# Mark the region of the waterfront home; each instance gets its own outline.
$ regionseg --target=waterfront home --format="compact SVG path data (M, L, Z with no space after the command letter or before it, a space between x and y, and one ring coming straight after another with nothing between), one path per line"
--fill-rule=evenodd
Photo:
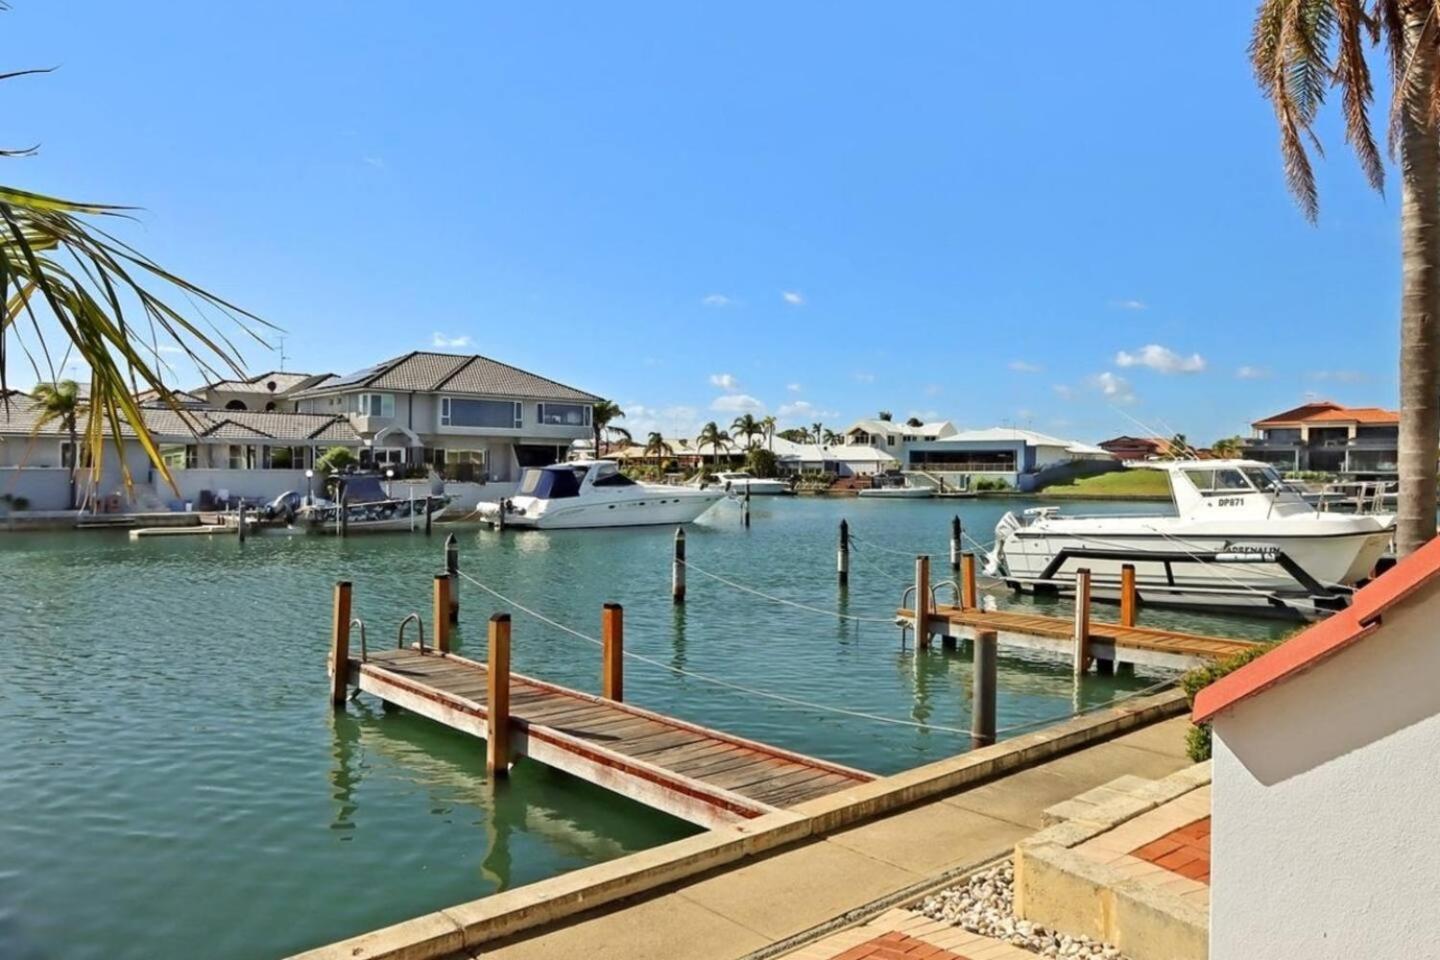
M1141 461L1161 459L1170 455L1171 443L1169 439L1160 437L1135 437L1123 435L1100 442L1095 445L1121 461Z
M883 451L899 463L906 463L908 450L912 444L931 442L955 435L958 429L948 420L917 424L876 419L862 419L851 425L842 435L843 444L848 447L869 447Z
M1440 741L1440 651L1433 625L1440 616L1440 541L1435 539L1355 594L1351 605L1199 692L1192 719L1213 724L1210 957L1214 960L1247 960L1254 957L1432 957L1440 940L1440 870L1440 836L1433 819Z
M1113 454L1097 446L1017 428L996 427L956 432L944 438L910 444L902 468L942 478L949 484L962 485L981 479L1000 480L1012 487L1027 491L1069 477L1082 476L1118 468L1119 463Z
M321 385L334 378L333 374L308 374L295 372L272 371L242 379L222 379L189 391L190 395L199 398L205 407L237 411L292 412L296 411L295 396L304 391Z
M1254 436L1242 445L1242 454L1245 458L1270 463L1285 472L1312 471L1340 474L1358 479L1394 480L1397 475L1399 413L1374 407L1347 407L1328 401L1317 400L1252 423Z

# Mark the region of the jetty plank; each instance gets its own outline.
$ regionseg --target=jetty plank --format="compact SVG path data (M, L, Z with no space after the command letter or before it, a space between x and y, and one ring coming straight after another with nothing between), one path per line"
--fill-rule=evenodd
M749 819L875 779L871 774L710 729L623 703L510 673L509 704L511 750L690 821L708 827ZM361 690L481 739L487 733L488 673L486 664L429 648L423 653L413 647L370 652L364 661L349 657L347 677Z

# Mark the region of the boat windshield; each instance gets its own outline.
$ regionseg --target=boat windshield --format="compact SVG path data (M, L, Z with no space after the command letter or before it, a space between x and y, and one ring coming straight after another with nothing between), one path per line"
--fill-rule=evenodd
M592 486L599 487L615 487L635 485L634 481L620 472L619 468L613 465L604 465L597 468L596 477L592 482Z
M563 467L539 468L533 468L524 470L517 493L524 496L530 496L540 499L557 499L579 496L580 478L575 470Z
M1292 485L1285 481L1273 467L1245 467L1244 473L1257 490L1275 495L1278 500L1304 500L1303 494Z

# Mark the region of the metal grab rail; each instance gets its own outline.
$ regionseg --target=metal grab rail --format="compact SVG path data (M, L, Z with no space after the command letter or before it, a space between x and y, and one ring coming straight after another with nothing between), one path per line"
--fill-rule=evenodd
M366 641L366 629L364 621L360 618L356 617L351 620L349 626L354 627L359 626L360 654L361 663L368 662L368 655Z
M418 634L418 648L421 655L425 655L424 634L423 622L418 613L411 613L400 622L397 634L397 648L403 649L405 645L405 628L412 621L416 623Z

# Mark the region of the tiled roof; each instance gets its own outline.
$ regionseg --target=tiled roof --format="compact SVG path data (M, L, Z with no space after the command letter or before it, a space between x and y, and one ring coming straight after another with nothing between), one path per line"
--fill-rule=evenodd
M1420 590L1440 587L1440 538L1435 538L1415 552L1403 558L1391 569L1354 594L1351 605L1283 643L1278 647L1200 691L1196 698L1192 718L1197 723L1209 720L1222 711L1303 671L1381 629L1384 611Z
M1258 427L1273 425L1297 423L1312 418L1318 414L1330 411L1343 409L1339 404L1329 401L1317 401L1302 405L1254 422L1253 426Z
M1308 423L1326 422L1353 423L1371 425L1381 425L1398 424L1400 419L1398 412L1372 407L1355 407L1321 412L1306 419Z
M220 380L197 389L237 393L253 393L276 396L315 386L334 376L333 374L312 374L296 372L271 371L251 377L237 380L233 379Z
M417 351L381 363L358 373L330 380L310 389L317 392L364 387L400 391L433 392L440 391L558 401L597 402L599 397L480 355L459 355Z
M314 439L338 442L358 443L361 439L345 417L320 414L202 410L185 410L178 412L169 408L142 407L148 429L160 440L182 441L200 438L211 440L269 440L299 442ZM0 435L29 435L40 415L40 408L32 398L23 394L13 394L8 399L8 408L0 402ZM121 434L127 437L134 436L133 430L122 419ZM63 432L58 422L43 432L57 434Z

